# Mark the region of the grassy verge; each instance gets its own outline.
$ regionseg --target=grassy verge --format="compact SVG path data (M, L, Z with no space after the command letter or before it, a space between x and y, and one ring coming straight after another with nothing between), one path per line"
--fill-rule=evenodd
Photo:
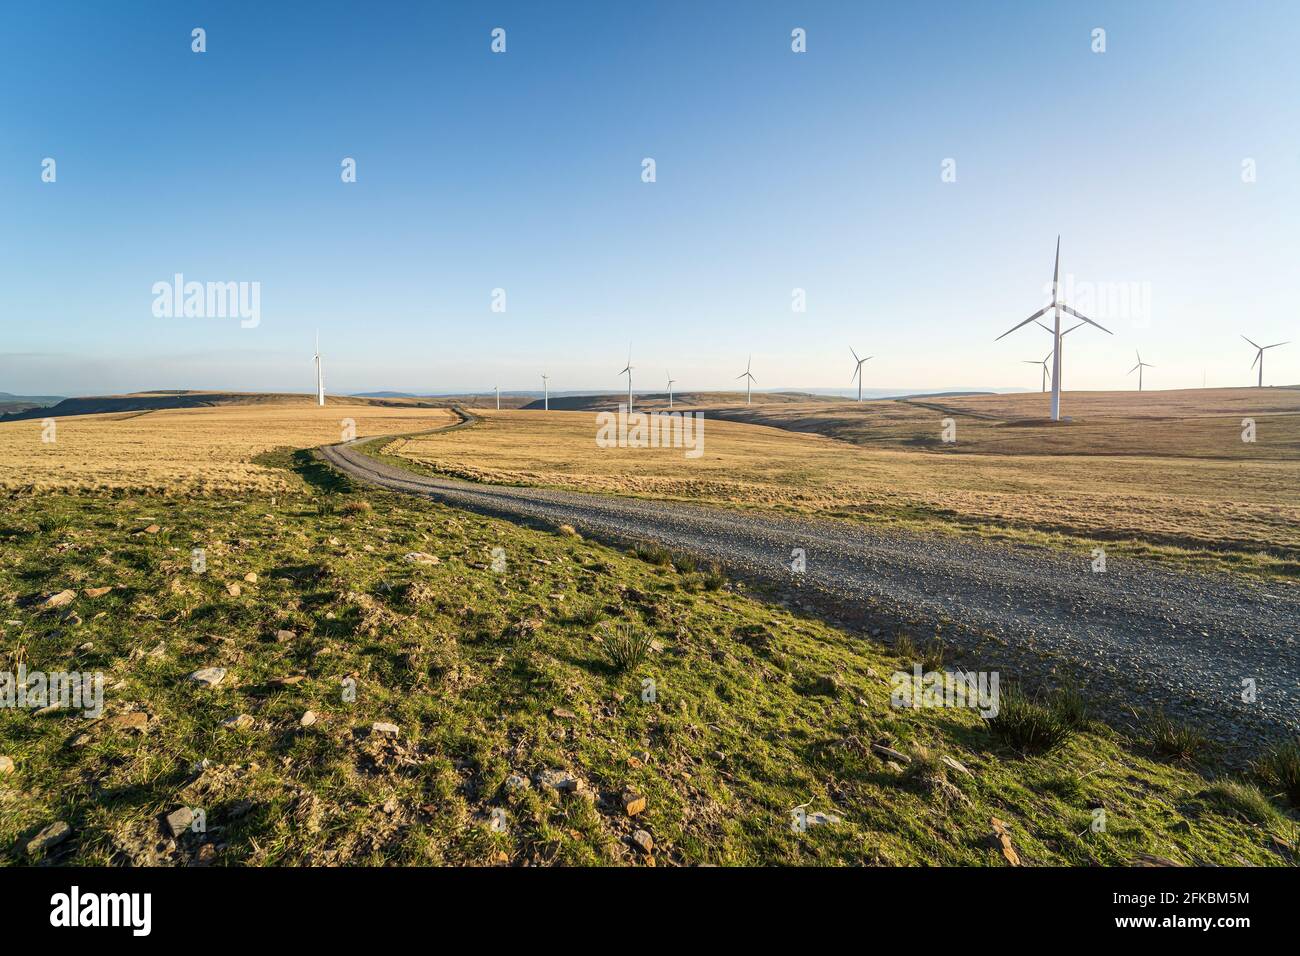
M1007 864L991 820L1001 820L1024 864L1123 864L1145 853L1183 863L1293 863L1296 817L1281 802L1227 789L1197 765L1163 759L1148 745L1086 723L1038 753L1016 748L969 709L890 707L890 674L912 663L856 636L755 600L707 571L625 555L566 532L529 529L411 498L358 490L301 456L268 456L301 478L301 491L272 498L42 496L9 499L0 522L0 670L103 672L105 717L95 724L78 714L0 708L0 752L14 767L0 773L0 860L148 864ZM182 807L201 812L206 832L171 835L161 817ZM42 854L28 855L28 842L56 820L69 834ZM189 679L201 668L225 668L215 687ZM42 608L46 597L76 591L63 607Z

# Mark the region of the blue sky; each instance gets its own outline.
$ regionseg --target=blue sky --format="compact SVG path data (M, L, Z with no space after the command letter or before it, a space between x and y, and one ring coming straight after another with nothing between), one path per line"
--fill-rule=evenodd
M1063 266L1083 295L1148 290L1150 309L1095 313L1116 335L1083 330L1068 339L1066 388L1121 388L1140 348L1152 387L1249 384L1251 352L1238 333L1266 342L1300 337L1294 282L1300 244L1300 8L1292 3L557 3L9 4L0 14L0 392L70 394L170 387L309 390L312 336L320 328L329 391L536 388L545 369L555 389L616 388L630 342L639 386L660 388L669 369L681 388L728 385L752 351L759 387L848 387L851 345L873 355L866 384L880 387L1033 386L1050 336L1032 328L992 340L1041 305L1059 232ZM152 285L180 272L190 281L259 281L262 320L154 317ZM1300 344L1268 353L1268 382L1300 383ZM340 182L342 158L356 158L358 182ZM207 53L191 52L192 28L207 29ZM506 29L507 53L490 52L492 28ZM792 28L807 29L807 53L791 52ZM807 312L791 311L791 289L806 289ZM655 158L657 182L641 182L642 158ZM57 160L57 182L41 182L43 158ZM491 312L492 289L506 289L507 312ZM1106 53L1091 51L1095 27L1106 29ZM940 181L946 158L956 160L956 182ZM1257 181L1242 182L1244 159L1255 161Z

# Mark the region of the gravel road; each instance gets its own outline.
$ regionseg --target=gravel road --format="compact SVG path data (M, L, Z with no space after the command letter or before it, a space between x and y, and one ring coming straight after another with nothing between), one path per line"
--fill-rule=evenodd
M1091 556L877 528L864 524L533 488L484 485L418 475L377 461L347 444L321 448L325 460L360 481L505 518L569 524L587 536L616 543L649 539L714 561L745 579L777 585L795 609L890 637L901 624L922 644L938 628L965 668L996 669L1034 683L1067 677L1081 686L1094 706L1116 718L1154 707L1188 721L1227 747L1229 757L1260 749L1261 741L1300 730L1300 591L1293 586L1174 571L1145 562L1108 559L1105 573L1091 571ZM804 549L807 569L800 575L790 571L792 549ZM1254 702L1242 700L1245 680L1255 680Z

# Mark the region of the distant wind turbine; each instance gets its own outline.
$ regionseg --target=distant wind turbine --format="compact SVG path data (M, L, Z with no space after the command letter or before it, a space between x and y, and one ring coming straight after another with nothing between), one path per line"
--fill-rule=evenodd
M322 360L319 347L319 333L317 330L316 337L316 348L314 358L316 373L317 397L318 406L325 406L325 394L323 382L323 375Z
M496 410L500 410L500 390L499 385L494 387L496 395Z
M629 412L631 412L633 403L632 380L631 373L633 369L630 363L631 357L631 346L629 346L629 351L627 363L624 369L619 372L619 374L627 374L628 378L628 400L627 407Z
M740 379L747 379L747 405L751 404L751 394L752 384L755 380L750 371L752 364L752 355L748 359L746 370L735 378Z
M667 383L669 406L671 410L673 407L673 394L672 387L675 382L671 377L668 377ZM670 376L670 372L666 373Z
M1143 371L1145 367L1156 367L1148 363L1144 363L1140 357L1140 352L1135 351L1137 358L1137 364L1127 373L1131 375L1133 371L1137 371L1139 375L1139 391L1142 391Z
M1052 351L1041 360L1022 360L1022 364L1028 364L1041 365L1042 369L1042 392L1046 394L1049 372L1047 362L1052 356Z
M1085 324L1081 322L1061 332L1061 346L1063 350L1064 338L1069 334L1077 329L1082 327ZM1035 324L1050 334L1054 334L1053 328L1044 324L1040 321ZM1062 367L1063 365L1063 352L1062 350ZM1049 352L1049 359L1052 353Z
M1251 367L1254 368L1257 362L1259 367L1258 376L1258 387L1263 387L1263 366L1264 350L1277 347L1282 345L1289 344L1289 342L1280 342L1265 346L1260 346L1248 338L1243 335L1242 337L1257 350L1256 358Z
M1058 234L1052 285L1052 302L995 339L999 340L1014 331L1030 323L1035 322L1049 311L1053 311L1053 356L1051 410L1051 420L1060 421L1061 371L1061 324L1060 319L1062 310L1072 316L1111 334L1107 329L1070 307L1059 301L1059 264L1060 238Z
M549 388L548 384L550 376L543 372L542 377L544 388L544 410L549 410Z
M857 401L862 402L862 365L875 356L869 356L865 358L859 358L851 346L851 351L856 363L854 372L850 379L851 385L855 377L857 379L858 389Z

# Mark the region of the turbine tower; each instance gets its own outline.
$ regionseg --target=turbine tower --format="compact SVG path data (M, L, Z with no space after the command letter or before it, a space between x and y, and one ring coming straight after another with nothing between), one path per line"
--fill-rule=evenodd
M997 341L1027 324L1035 322L1049 311L1053 311L1053 355L1051 409L1051 420L1060 421L1061 369L1061 311L1111 334L1111 332L1059 300L1059 264L1060 238L1058 234L1052 285L1052 302L995 339Z
M627 406L628 412L631 412L633 404L632 379L631 373L633 368L630 364L631 354L631 348L629 345L629 353L627 363L625 367L619 374L627 374L628 378L628 401Z
M755 380L750 371L752 363L752 353L747 362L746 370L740 375L736 379L746 379L747 389L747 405L751 404L751 394L752 384Z
M1041 391L1046 394L1049 371L1047 363L1052 356L1050 351L1042 360L1022 360L1022 364L1028 364L1041 365L1042 369L1042 384Z
M672 373L668 372L669 377L667 381L669 408L673 409L673 396L672 387L675 382L670 376Z
M1061 332L1062 362L1063 366L1063 341L1066 336L1080 327L1085 323L1081 322ZM1052 327L1045 325L1040 321L1035 324L1050 334L1054 334ZM1052 353L1049 352L1049 359Z
M1259 367L1258 376L1258 387L1263 387L1263 366L1264 350L1274 348L1282 345L1289 344L1289 342L1280 342L1265 346L1260 346L1248 338L1243 335L1242 337L1257 350L1256 358L1251 367L1254 368L1257 362Z
M857 379L858 389L857 401L862 402L862 365L875 356L869 356L865 358L859 358L851 346L851 351L856 363L855 370L850 380L851 385L855 377Z
M317 330L316 337L316 348L314 358L316 373L317 404L320 406L325 406L325 394L323 382L323 374L322 361L319 346L319 333Z
M543 372L542 377L544 388L544 410L549 411L549 388L548 384L550 376Z
M499 385L494 387L496 395L496 410L500 410L500 390Z
M1143 391L1143 371L1145 367L1156 367L1149 363L1145 363L1140 359L1140 352L1135 351L1137 358L1137 364L1127 373L1131 375L1133 371L1137 371L1139 375L1139 391Z

